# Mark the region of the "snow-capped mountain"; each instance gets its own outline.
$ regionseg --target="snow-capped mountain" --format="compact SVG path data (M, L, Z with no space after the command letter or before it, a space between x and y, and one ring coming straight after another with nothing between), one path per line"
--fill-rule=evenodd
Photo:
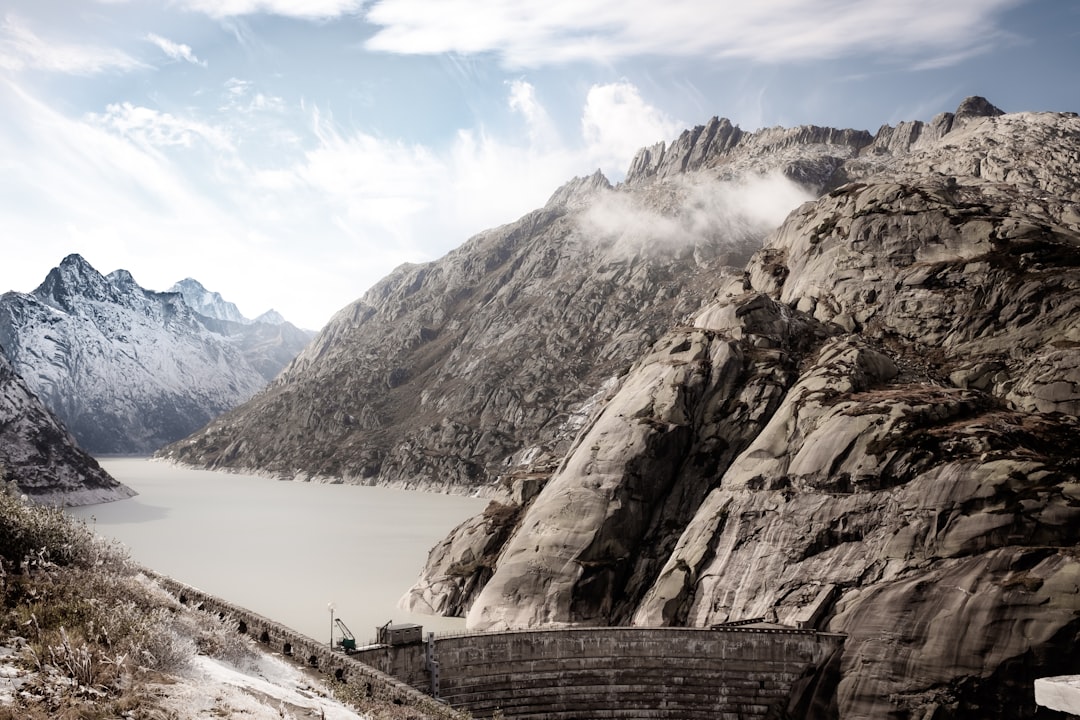
M0 297L0 343L9 362L30 388L67 426L83 448L94 453L145 453L192 432L217 415L248 399L306 344L307 334L289 325L246 324L207 317L191 309L180 293L148 291L139 286L129 272L120 269L104 277L78 255L69 255L32 294L9 292Z
M168 292L179 293L187 305L197 312L207 317L247 324L252 322L242 314L234 303L225 300L220 293L208 290L199 282L192 278L185 278L169 288Z

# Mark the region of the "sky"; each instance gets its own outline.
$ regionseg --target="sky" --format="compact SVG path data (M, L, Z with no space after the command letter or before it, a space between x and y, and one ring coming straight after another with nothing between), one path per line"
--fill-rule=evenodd
M482 230L512 221L543 204L566 180L600 170L617 183L636 151L720 115L745 129L810 124L870 129L953 110L966 95L981 95L1008 112L1031 110L1080 111L1080 3L1076 0L297 0L3 0L0 11L0 291L30 292L65 255L78 252L102 273L125 268L146 289L162 290L189 276L232 301L250 318L273 307L295 324L315 330L401 263L433 261Z

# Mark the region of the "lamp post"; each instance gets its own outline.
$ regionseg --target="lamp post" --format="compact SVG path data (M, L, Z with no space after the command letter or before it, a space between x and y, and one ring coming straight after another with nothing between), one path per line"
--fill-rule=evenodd
M332 601L327 604L327 606L330 616L330 649L333 650L333 639L334 617L334 612L336 608L336 604Z

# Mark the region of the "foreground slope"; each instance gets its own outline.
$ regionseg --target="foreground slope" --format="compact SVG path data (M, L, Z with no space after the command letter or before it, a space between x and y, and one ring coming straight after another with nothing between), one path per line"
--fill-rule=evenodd
M0 342L9 361L35 394L67 425L82 447L93 453L148 453L192 431L253 395L307 342L303 331L258 323L251 325L205 317L191 310L178 293L159 293L143 289L122 269L104 277L77 254L65 258L31 294L9 292L0 297Z
M482 233L435 263L401 267L338 315L279 378L250 402L162 453L173 460L202 466L241 468L301 477L324 476L350 481L460 489L489 487L498 476L552 466L566 450L594 404L661 333L698 309L720 275L736 273L788 211L832 181L834 172L873 140L867 133L811 127L748 134L716 118L672 144L644 150L635 161L628 183L614 190L601 174L576 179L557 191L547 205L510 224Z
M99 466L96 460L77 447L75 440L33 394L0 353L0 479L13 483L34 503L71 506L111 501L132 496L135 492L115 480Z
M472 628L520 627L564 623L702 626L757 617L848 634L835 701L840 718L1033 716L1032 678L1080 671L1073 649L1080 638L1080 464L1074 451L1080 434L1080 119L1074 114L1022 114L968 118L942 137L884 163L849 163L851 182L794 212L737 279L717 282L716 297L687 323L661 337L625 376L531 504L493 507L434 550L427 571L407 600L415 606L467 613Z

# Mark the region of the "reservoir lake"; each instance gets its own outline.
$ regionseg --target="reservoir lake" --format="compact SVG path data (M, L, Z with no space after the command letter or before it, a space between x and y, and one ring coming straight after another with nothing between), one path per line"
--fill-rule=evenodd
M483 510L487 499L373 487L284 481L239 474L191 469L141 458L103 458L99 462L115 478L140 493L136 497L115 502L67 509L71 515L84 519L101 535L122 542L136 562L279 622L313 638L330 642L331 620L328 603L335 604L334 617L343 620L361 645L375 637L375 627L390 621L422 623L426 632L464 631L464 620L409 613L398 608L397 602L417 578L430 550L461 522Z

